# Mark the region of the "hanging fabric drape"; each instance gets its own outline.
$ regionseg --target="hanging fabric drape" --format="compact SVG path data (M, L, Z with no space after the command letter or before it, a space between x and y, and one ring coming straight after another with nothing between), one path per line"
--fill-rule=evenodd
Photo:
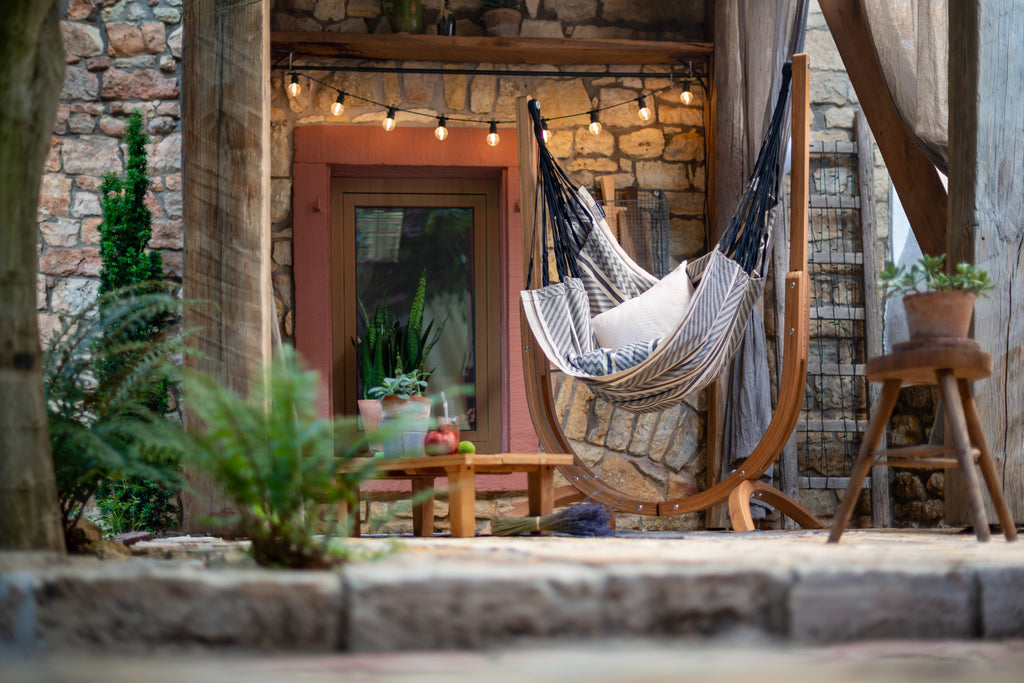
M718 86L716 129L717 146L716 161L718 169L716 190L720 206L731 206L743 192L738 180L747 176L758 155L758 144L770 122L772 95L777 88L781 65L803 49L808 7L808 0L777 0L767 3L756 0L720 0L716 4L715 44L735 47L722 51L722 58L715 60L715 81ZM755 308L746 327L744 341L729 368L718 475L723 478L755 449L771 420L773 409L765 330L760 311ZM726 228L724 216L718 220L720 232Z
M538 190L543 196L534 238L546 246L551 226L551 257L545 248L539 269L543 287L522 292L525 317L547 358L567 375L581 380L598 396L627 410L642 413L667 408L718 377L742 341L744 328L763 287L780 175L780 156L791 71L787 63L774 112L753 171L730 224L713 250L660 281L635 264L616 242L600 208L585 189L575 187L544 145L539 104L531 100L530 111L538 146ZM661 286L684 275L694 292L688 306L678 306L679 319L665 335L617 348L599 347L591 318L650 293L672 296L678 290L658 291ZM550 257L560 282L549 281ZM531 259L528 288L536 270Z
M920 147L943 173L948 174L948 68L949 48L947 0L861 0L887 89L905 127Z

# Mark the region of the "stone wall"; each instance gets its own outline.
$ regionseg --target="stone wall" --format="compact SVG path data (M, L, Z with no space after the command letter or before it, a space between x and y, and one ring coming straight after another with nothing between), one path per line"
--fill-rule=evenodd
M98 289L100 202L99 186L104 173L123 174L126 152L122 142L127 118L136 108L144 112L145 128L151 139L147 148L153 188L146 198L153 215L152 247L162 250L165 273L170 278L181 279L183 260L180 67L182 0L65 0L62 25L66 56L66 72L41 188L39 208L39 270L37 292L41 334L45 340L53 331L59 314L75 314L93 299Z

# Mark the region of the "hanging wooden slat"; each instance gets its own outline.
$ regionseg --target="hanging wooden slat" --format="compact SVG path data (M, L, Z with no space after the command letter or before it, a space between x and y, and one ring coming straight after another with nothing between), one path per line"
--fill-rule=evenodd
M448 36L401 34L378 35L330 32L274 32L271 36L272 49L276 56L291 53L297 56L383 60L408 60L412 55L418 61L457 63L533 64L560 65L678 65L686 60L709 57L713 51L711 43L611 39L540 38L499 38L479 36Z

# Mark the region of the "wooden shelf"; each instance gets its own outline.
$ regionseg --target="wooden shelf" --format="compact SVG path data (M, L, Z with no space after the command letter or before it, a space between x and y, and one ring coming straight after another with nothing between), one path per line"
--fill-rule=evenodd
M356 58L378 60L410 60L431 62L566 65L678 65L691 60L704 59L712 55L713 47L711 43L604 39L501 38L480 36L451 36L396 34L379 35L327 32L271 32L271 52L276 55L291 53L303 57Z

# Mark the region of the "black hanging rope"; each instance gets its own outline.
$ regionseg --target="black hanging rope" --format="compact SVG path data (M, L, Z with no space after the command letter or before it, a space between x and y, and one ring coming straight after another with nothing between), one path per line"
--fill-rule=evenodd
M778 98L750 178L736 210L718 244L718 248L750 274L755 271L764 274L769 243L768 224L769 213L777 202L781 170L780 155L786 109L792 74L791 62L785 62ZM538 149L538 186L544 197L540 219L541 228L542 268L541 279L544 287L550 284L546 226L550 223L552 232L552 250L559 279L580 276L577 259L589 233L587 212L577 193L578 188L558 164L544 142L540 103L533 98L528 105ZM533 261L532 253L526 286L532 281ZM538 233L535 218L534 239Z

